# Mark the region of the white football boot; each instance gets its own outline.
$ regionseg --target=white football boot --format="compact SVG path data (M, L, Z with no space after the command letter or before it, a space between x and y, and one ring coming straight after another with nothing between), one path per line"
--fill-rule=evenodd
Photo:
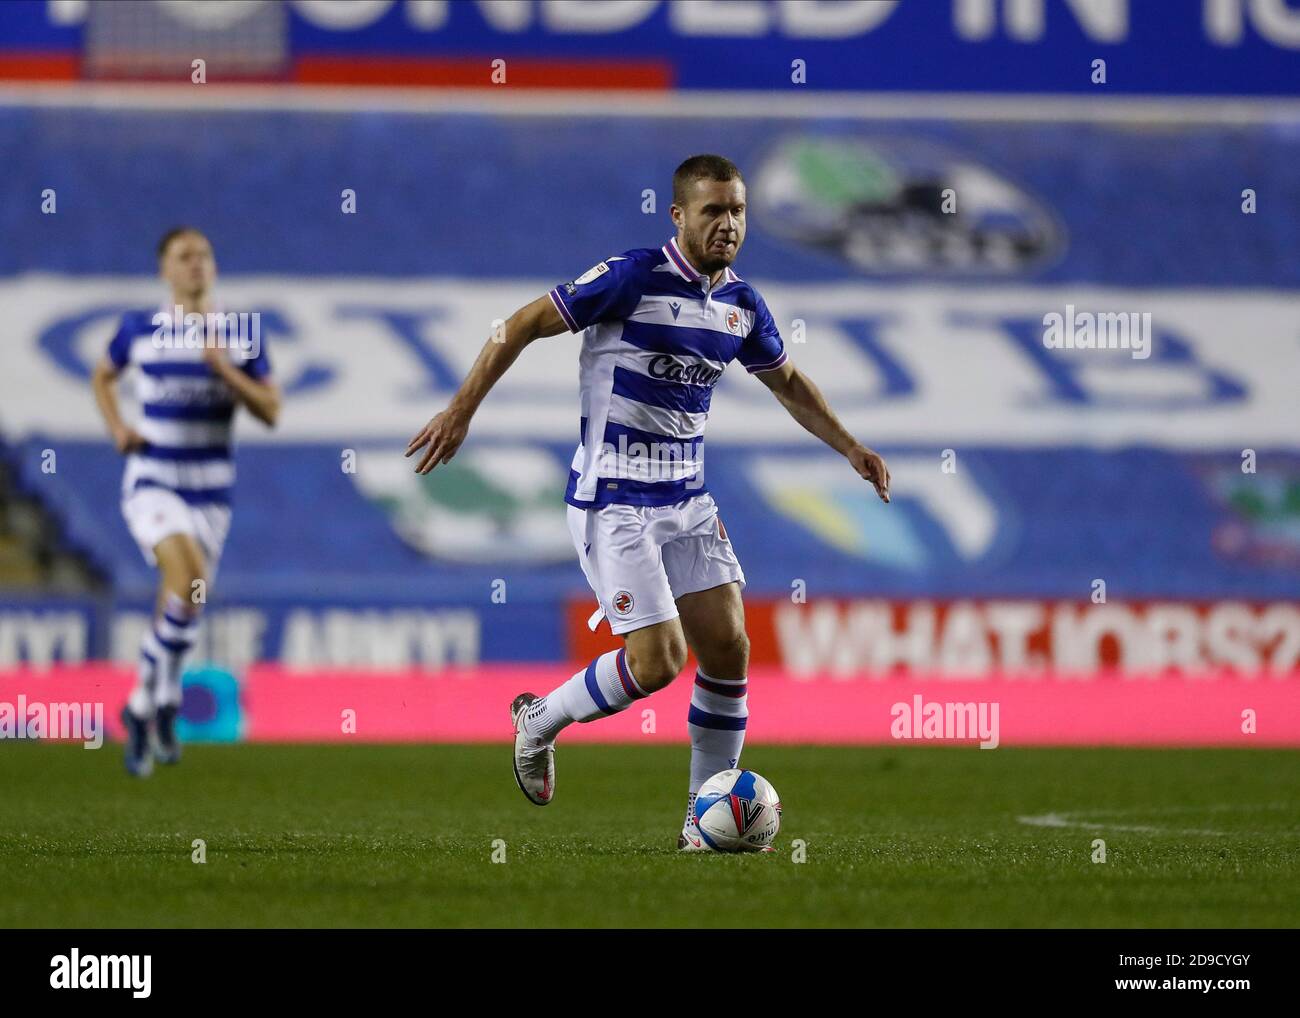
M513 761L514 773L517 784L529 801L538 806L547 806L553 797L555 786L554 745L529 736L525 731L523 722L525 710L540 698L531 693L521 693L513 700L510 708L511 722L515 729L514 757Z
M712 851L705 843L693 818L694 794L689 797L687 814L683 828L679 835L677 845L678 850L683 852L706 851Z

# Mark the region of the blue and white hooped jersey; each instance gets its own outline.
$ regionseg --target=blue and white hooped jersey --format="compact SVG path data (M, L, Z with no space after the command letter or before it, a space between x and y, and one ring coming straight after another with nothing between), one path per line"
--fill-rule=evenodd
M581 410L580 441L572 463L565 501L582 509L617 503L650 506L668 505L707 491L703 479L703 435L713 389L728 363L737 359L751 374L777 368L786 362L785 346L765 303L755 290L728 268L711 290L708 277L695 270L673 240L659 249L634 249L604 260L573 281L555 287L549 295L571 332L585 331L580 359Z
M191 504L228 504L235 479L232 444L232 421L237 403L231 388L204 363L202 349L155 343L154 311L126 312L108 348L109 359L120 370L136 368L135 392L140 404L140 417L134 426L148 445L128 456L123 478L123 498L144 487L169 489ZM232 361L254 379L264 379L271 371L263 338L254 357L234 348L230 353Z

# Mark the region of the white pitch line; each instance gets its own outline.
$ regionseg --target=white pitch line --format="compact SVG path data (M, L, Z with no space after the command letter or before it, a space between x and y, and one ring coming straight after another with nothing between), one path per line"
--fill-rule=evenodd
M1291 835L1300 834L1300 830L1284 830L1272 832L1256 831L1225 831L1206 829L1173 828L1150 825L1121 824L1104 821L1075 818L1114 815L1120 816L1136 814L1206 812L1227 812L1294 809L1291 805L1284 803L1262 804L1218 804L1203 806L1181 806L1117 809L1102 809L1053 812L1037 815L1016 816L1017 822L1031 826L1055 828L1076 828L1092 830L1108 830L1139 833L1211 836L1219 836L1280 834Z
M1059 828L1079 828L1091 830L1108 830L1138 833L1218 836L1228 836L1230 832L1199 829L1176 829L1145 825L1129 825L1070 820L1067 814L1048 813L1037 816L1019 816L1016 820L1024 825Z
M800 92L788 89L768 91L598 92L578 90L452 89L281 84L189 84L63 82L0 85L0 106L124 109L286 110L323 113L374 111L440 114L453 113L496 113L504 116L675 117L716 119L722 109L728 118L754 119L809 118L819 119L976 121L1252 124L1284 123L1300 121L1300 100L1288 97L1245 97L1113 96L1097 98L1003 94Z

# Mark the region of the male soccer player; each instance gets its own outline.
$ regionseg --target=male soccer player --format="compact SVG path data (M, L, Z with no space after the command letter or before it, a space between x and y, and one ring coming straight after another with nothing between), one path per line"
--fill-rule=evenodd
M613 715L670 683L685 664L688 645L699 663L687 722L692 745L686 820L677 842L680 850L706 849L692 812L696 792L711 775L739 764L746 726L748 647L740 591L745 579L713 500L703 485L702 438L713 386L733 358L764 382L796 421L839 453L888 502L889 473L881 457L855 440L841 425L814 384L789 361L779 332L761 296L731 268L746 236L746 195L741 173L732 162L715 154L688 158L674 171L671 216L677 234L662 247L635 249L607 259L519 310L506 323L503 342L488 341L450 404L410 440L408 456L428 446L416 469L422 474L451 459L466 436L471 418L486 394L530 342L566 331L585 332L580 356L581 440L574 457L566 494L570 529L582 567L604 615L625 647L602 655L543 698L522 692L509 708L515 729L514 770L518 786L533 804L547 805L555 793L554 742L565 726Z
M142 641L137 682L121 715L127 735L126 768L133 776L149 776L154 761L178 763L180 751L174 726L181 702L182 660L194 642L198 621L231 522L230 495L234 480L231 441L233 411L241 404L268 426L274 426L281 404L256 318L225 316L214 303L215 261L210 241L196 228L181 227L166 232L158 246L159 273L170 289L171 302L159 311L128 311L93 374L93 391L115 447L127 457L122 486L122 513L146 560L161 571L156 614ZM117 405L116 382L120 373L135 366L141 414L137 427L126 425ZM185 317L195 317L187 332Z

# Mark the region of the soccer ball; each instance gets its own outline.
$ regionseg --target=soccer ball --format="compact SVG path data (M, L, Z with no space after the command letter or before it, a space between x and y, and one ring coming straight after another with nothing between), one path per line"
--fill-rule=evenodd
M731 768L708 779L700 788L694 803L694 817L705 844L715 851L729 852L762 851L772 844L780 828L781 804L777 792L767 780L753 771Z

